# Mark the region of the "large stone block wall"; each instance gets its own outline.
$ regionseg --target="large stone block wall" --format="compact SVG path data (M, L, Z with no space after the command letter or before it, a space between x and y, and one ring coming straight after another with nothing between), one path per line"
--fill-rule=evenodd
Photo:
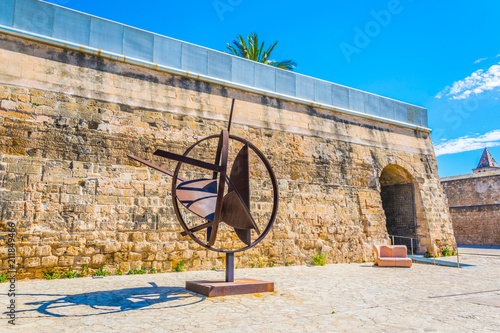
M389 242L381 200L379 177L386 166L403 168L415 184L419 246L422 253L434 245L451 247L455 245L449 214L438 176L436 162L429 133L325 110L311 105L294 103L126 64L0 34L0 184L1 228L5 233L7 222L16 222L16 241L19 277L40 277L44 269L78 269L87 264L91 271L103 267L111 271L146 268L169 270L180 261L185 261L187 269L223 268L223 255L202 248L186 237L180 235L181 228L173 212L170 195L171 178L156 171L143 167L127 158L128 153L154 160L152 153L156 148L181 153L198 139L218 132L226 126L232 98L237 99L231 133L245 138L259 147L268 158L279 180L280 206L274 228L265 240L253 249L236 255L236 266L241 267L271 263L300 265L310 263L315 252L327 253L327 263L369 260L373 259L372 244ZM2 268L7 269L6 237L1 237ZM270 198L261 194L251 209L268 206ZM173 170L174 164L167 161L162 165Z
M458 244L471 245L500 245L500 172L496 171L491 172L466 175L444 178L442 182L443 187L448 199L455 237Z

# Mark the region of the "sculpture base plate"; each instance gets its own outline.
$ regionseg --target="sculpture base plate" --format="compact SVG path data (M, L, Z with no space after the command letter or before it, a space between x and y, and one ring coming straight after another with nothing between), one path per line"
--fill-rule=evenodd
M274 292L274 282L249 279L235 279L235 282L226 282L223 280L208 280L186 281L186 289L205 296L210 297L224 296L246 294L268 292Z

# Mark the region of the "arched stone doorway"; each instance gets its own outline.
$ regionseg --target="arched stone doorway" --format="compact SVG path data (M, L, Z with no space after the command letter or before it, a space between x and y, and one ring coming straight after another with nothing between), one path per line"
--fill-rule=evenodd
M406 245L409 251L413 245L414 250L418 250L417 225L417 216L415 188L416 183L414 178L403 168L397 165L388 165L383 169L379 179L380 185L380 192L383 208L386 218L386 227L389 236L403 236L401 237L394 237L394 243L400 245ZM414 238L413 242L408 238L402 237L410 237Z

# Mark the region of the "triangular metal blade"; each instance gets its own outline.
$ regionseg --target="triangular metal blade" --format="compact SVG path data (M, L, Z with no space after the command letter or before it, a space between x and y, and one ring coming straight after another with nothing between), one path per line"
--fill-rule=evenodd
M252 242L251 239L251 230L236 229L236 227L234 230L240 240L248 246L250 246Z
M231 171L230 176L231 181L245 203L249 209L250 208L249 169L249 152L248 145L244 145L237 155L237 156L233 163Z
M225 220L223 221L234 227L235 232L242 242L249 246L251 245L251 229L255 229L251 220L247 215L247 210L249 213L250 201L249 176L249 149L248 145L244 145L237 155L233 163L230 175L230 178L232 183L239 194L240 198L234 195L235 193L230 194L232 190L230 189L228 194L225 199L225 204L223 207ZM246 204L247 209L243 208L242 204Z
M246 208L244 203L240 199L235 191L231 191L224 196L222 211L222 216L221 220L233 227L235 231L238 236L245 244L250 245L251 243L251 230L256 229L254 223L255 223Z

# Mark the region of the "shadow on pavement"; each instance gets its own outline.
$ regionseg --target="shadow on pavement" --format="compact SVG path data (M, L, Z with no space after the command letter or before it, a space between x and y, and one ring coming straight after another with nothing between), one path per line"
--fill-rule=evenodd
M35 308L25 310L21 310L17 312L20 316L26 318L23 314L37 312L46 316L61 317L84 317L122 312L155 309L166 309L192 305L204 301L206 297L189 291L181 287L159 287L154 283L150 283L152 287L131 288L83 293L72 295L48 294L18 294L18 296L31 296L39 298L44 297L59 297L51 300L24 303L25 306L35 306Z

